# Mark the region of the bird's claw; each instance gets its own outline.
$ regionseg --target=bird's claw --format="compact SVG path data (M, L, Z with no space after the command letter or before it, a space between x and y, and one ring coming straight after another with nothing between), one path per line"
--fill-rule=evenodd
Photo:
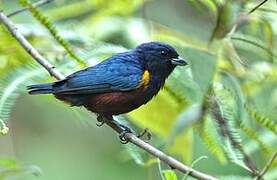
M96 126L100 127L104 125L105 122L103 120L102 122L98 122L97 121Z
M124 144L126 144L130 141L125 138L126 133L130 133L129 132L123 131L123 132L119 134L119 138L121 143Z
M120 139L122 144L126 144L130 141L125 138L126 133L133 133L131 129L125 126L120 126L124 128L124 129L119 135L119 139ZM145 129L140 133L136 136L141 139L142 137L146 137L146 140L149 141L151 139L152 135L147 128Z
M145 129L136 136L141 139L141 138L146 137L147 142L148 141L151 140L152 136L152 135L148 128Z
M127 137L125 137L127 133L134 133L134 131L130 128L124 125L120 124L120 126L123 130L119 135L119 139L120 139L122 144L126 144L130 141L127 139L125 138Z
M96 126L100 127L104 125L105 122L104 121L102 117L101 116L97 116L97 119L98 123L97 121Z
M125 135L128 133L133 133L131 129L129 127L121 125L122 129L123 128L125 129L119 134L119 138L122 144L126 144L130 141L127 139L126 139Z
M127 133L130 133L135 134L133 130L127 126L121 124L113 120L111 122L116 126L121 128L122 130L123 131L119 134L119 138L122 144L126 144L130 141L129 140L125 138L127 137L125 137ZM144 137L146 137L146 141L149 141L151 139L152 135L149 131L147 127L146 129L145 129L137 135L136 136L141 139ZM99 127L105 124L105 121L103 117L99 115L98 117L97 115L97 121L99 121L95 124Z

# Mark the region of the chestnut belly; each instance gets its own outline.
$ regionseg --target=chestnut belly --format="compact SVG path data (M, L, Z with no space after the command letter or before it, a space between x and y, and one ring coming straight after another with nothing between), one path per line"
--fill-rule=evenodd
M89 96L85 104L84 105L87 109L91 111L99 114L112 115L117 115L129 112L139 107L144 104L148 101L141 91L135 90L137 91L123 92L116 92L106 93L95 95L93 95Z

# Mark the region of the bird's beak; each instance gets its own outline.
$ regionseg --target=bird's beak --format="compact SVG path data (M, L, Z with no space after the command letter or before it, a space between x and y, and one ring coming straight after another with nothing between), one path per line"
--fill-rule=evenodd
M184 66L188 64L185 60L179 57L177 58L172 58L171 60L171 64L178 66Z

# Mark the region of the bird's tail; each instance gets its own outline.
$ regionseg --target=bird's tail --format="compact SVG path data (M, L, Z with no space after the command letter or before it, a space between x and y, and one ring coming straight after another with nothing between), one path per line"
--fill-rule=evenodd
M53 83L49 83L45 84L39 84L27 86L27 90L29 91L28 93L33 95L34 94L50 94L54 92L53 87Z

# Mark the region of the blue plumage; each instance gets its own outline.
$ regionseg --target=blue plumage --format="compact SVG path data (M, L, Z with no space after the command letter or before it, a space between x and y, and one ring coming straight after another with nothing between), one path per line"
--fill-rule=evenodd
M169 75L177 65L186 65L185 61L179 58L178 53L169 45L158 42L151 42L149 43L145 43L130 51L124 53L120 53L115 55L96 65L74 73L68 76L66 79L52 83L27 86L30 94L46 94L50 93L55 95L59 99L67 102L74 106L83 106L92 111L102 115L109 116L128 112L148 102L153 96L157 94L160 89Z

